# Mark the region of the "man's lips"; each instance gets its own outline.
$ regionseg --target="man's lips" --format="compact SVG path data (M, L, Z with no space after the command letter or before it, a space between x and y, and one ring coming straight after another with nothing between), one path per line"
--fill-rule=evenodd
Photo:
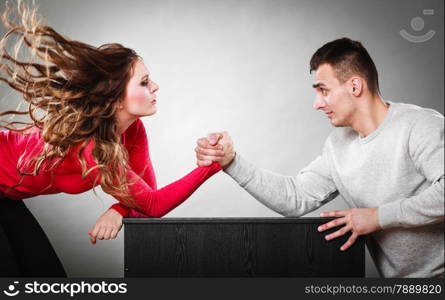
M156 104L157 103L157 99L153 99L151 102L152 104Z
M332 111L328 111L324 113L329 117L331 117L333 113Z

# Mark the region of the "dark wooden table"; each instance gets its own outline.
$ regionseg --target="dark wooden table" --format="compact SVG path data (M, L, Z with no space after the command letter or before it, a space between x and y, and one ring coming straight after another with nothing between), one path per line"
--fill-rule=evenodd
M169 218L153 219L125 218L124 222L125 226L124 258L125 264L125 277L365 277L365 257L364 240L361 236L354 245L346 251L340 251L340 247L347 239L348 235L327 242L323 237L330 232L335 232L335 228L323 233L316 231L319 225L327 222L333 218Z

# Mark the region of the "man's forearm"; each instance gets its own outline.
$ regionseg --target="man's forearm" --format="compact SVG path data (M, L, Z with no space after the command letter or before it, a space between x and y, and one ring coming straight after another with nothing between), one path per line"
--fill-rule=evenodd
M408 198L385 204L379 207L379 223L382 228L399 227L413 227L426 225L439 222L443 222L444 218L444 177L442 176L439 180L435 181L432 185L417 195Z
M336 197L339 193L332 185L325 182L316 174L309 171L301 172L296 176L285 176L261 169L246 161L237 153L232 163L224 171L229 175L243 188L256 199L269 208L285 216L301 216L315 209Z

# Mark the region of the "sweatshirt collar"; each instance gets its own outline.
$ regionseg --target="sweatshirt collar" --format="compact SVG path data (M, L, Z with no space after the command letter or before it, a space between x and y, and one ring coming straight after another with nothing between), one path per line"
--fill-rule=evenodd
M394 105L396 104L390 101L385 101L385 102L388 106L388 111L386 117L378 127L378 128L371 133L365 137L360 137L359 135L359 141L362 143L367 143L371 141L373 139L380 134L380 133L388 124L392 118L392 116L394 112Z

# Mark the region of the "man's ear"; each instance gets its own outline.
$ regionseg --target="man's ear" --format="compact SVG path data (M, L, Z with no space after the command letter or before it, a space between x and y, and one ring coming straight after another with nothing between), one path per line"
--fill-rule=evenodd
M350 86L350 92L353 96L358 97L363 93L363 89L364 87L363 83L363 79L359 77L353 77L349 80Z

